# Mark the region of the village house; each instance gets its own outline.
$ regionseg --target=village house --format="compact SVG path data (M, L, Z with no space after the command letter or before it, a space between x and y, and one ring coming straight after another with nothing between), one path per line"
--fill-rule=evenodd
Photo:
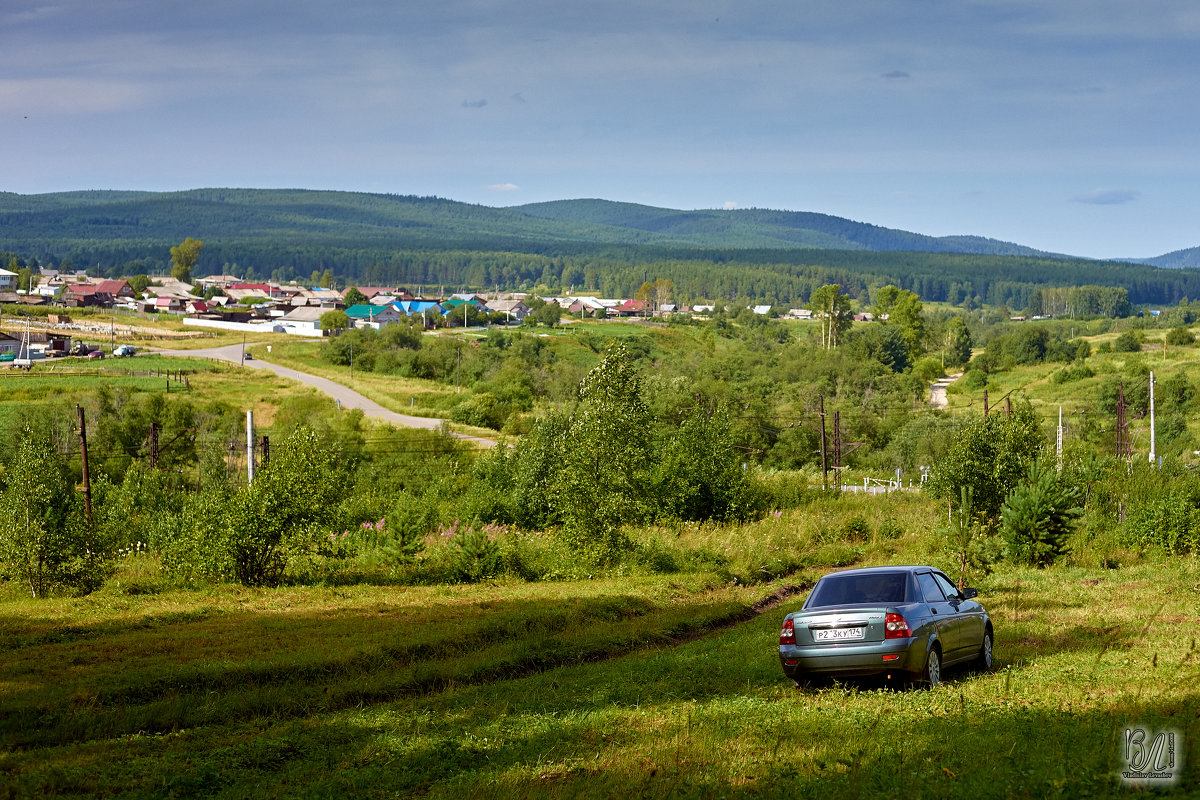
M498 299L488 300L488 308L493 312L505 314L507 319L515 320L519 322L529 315L530 309L522 300L506 299L502 300Z
M101 290L99 285L88 283L70 283L64 285L59 301L62 305L75 308L84 307L94 307L111 308L115 301L115 297L110 293Z
M368 303L351 306L345 309L345 313L350 319L353 326L378 328L384 325L396 322L406 315L391 305L385 306L375 306Z

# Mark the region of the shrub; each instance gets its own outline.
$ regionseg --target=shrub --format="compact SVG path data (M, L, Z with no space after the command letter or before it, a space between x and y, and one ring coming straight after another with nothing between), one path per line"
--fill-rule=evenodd
M1058 384L1081 380L1094 377L1094 371L1083 360L1078 360L1064 368L1053 373L1051 379L1053 383Z
M1010 417L995 413L985 417L978 417L964 425L946 452L933 467L925 487L934 497L947 498L954 507L960 502L962 487L971 488L973 508L988 522L998 519L1005 498L1012 489L1020 483L1030 464L1046 444L1036 418L1028 403L1015 405Z
M1178 488L1138 504L1127 519L1124 528L1124 538L1130 544L1141 546L1158 546L1173 554L1200 551L1200 521L1197 517L1197 504L1187 491Z
M1036 461L1029 468L1027 476L1008 496L1001 511L1002 529L1006 540L1008 556L1014 560L1040 567L1048 566L1067 551L1067 540L1074 522L1083 513L1080 506L1081 494L1078 489L1060 480L1057 471Z
M1166 344L1174 346L1187 346L1195 343L1195 337L1190 328L1184 324L1173 328L1168 331L1165 338Z
M841 527L841 535L844 540L851 542L861 542L865 541L869 538L870 530L870 526L866 519L860 515L854 515L845 521Z
M309 428L300 428L287 439L250 485L245 487L231 498L226 527L228 532L227 547L234 575L243 585L273 585L278 583L290 559L312 553L327 537L326 525L331 521L336 486L333 452L322 446L316 434Z
M1112 345L1114 352L1139 352L1142 348L1143 337L1140 331L1136 329L1129 329L1117 337Z
M0 497L0 566L7 575L23 583L35 597L44 597L60 587L89 592L99 587L111 570L113 549L104 538L88 530L80 512L78 495L64 459L45 438L26 428L18 441L16 456L5 475L7 485Z

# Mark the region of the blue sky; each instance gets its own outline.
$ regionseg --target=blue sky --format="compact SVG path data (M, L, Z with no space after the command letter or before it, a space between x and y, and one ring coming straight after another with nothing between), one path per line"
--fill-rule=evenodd
M216 186L321 188L431 195L495 206L590 196L677 208L759 207L815 211L932 235L977 234L1053 251L1096 257L1144 257L1200 244L1200 102L1200 4L1185 0L1025 0L574 0L5 0L0 15L0 190L27 193L83 189L172 190Z

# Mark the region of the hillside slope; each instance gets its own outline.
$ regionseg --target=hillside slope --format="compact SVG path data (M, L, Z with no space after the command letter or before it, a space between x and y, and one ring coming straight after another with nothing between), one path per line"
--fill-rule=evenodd
M685 211L603 200L590 199L556 201L511 207L530 216L669 236L703 246L723 245L728 247L781 248L811 247L829 249L896 251L948 252L994 255L1049 256L1056 255L1011 243L977 236L935 237L878 226L820 213L751 209L718 210L714 209Z
M181 192L86 191L39 195L0 194L0 247L19 252L62 252L86 244L107 242L174 243L187 236L210 240L284 241L288 243L340 247L364 247L556 251L555 244L755 249L820 249L947 252L999 255L1044 256L1048 254L1010 243L972 236L934 237L857 222L824 214L757 209L684 211L599 200L574 200L496 208L427 197L302 190L201 189Z

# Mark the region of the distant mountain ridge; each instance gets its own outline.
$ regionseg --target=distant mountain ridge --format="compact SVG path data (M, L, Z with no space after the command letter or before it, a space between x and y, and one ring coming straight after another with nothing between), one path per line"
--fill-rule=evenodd
M27 254L75 255L73 261L131 257L139 251L161 253L163 247L192 236L228 249L274 247L285 241L289 247L371 251L437 249L520 251L550 255L567 254L597 247L649 247L711 251L832 250L887 252L902 251L1049 258L1074 258L977 235L930 236L819 213L752 208L680 210L599 199L562 200L503 207L486 206L433 197L324 190L210 188L171 192L88 190L32 195L0 192L0 248ZM1200 266L1199 247L1127 262L1172 268Z
M596 199L543 202L509 207L531 216L639 231L685 239L698 245L708 247L720 245L754 248L811 248L858 250L944 252L1045 257L1069 257L985 237L968 235L936 237L878 226L820 213L757 209L715 209L686 211Z
M35 195L0 193L0 247L22 249L87 240L177 240L184 237L246 239L287 236L309 244L386 246L399 248L464 247L508 248L538 242L540 251L552 250L554 243L745 249L818 249L949 252L995 255L1055 256L1029 247L977 236L932 237L818 213L760 209L710 210L677 210L603 200L566 200L506 207L481 206L438 198L334 191L214 188L172 192L118 191L80 191Z
M1138 262L1164 268L1175 269L1200 267L1200 247L1194 247L1175 251L1153 258L1139 259Z

